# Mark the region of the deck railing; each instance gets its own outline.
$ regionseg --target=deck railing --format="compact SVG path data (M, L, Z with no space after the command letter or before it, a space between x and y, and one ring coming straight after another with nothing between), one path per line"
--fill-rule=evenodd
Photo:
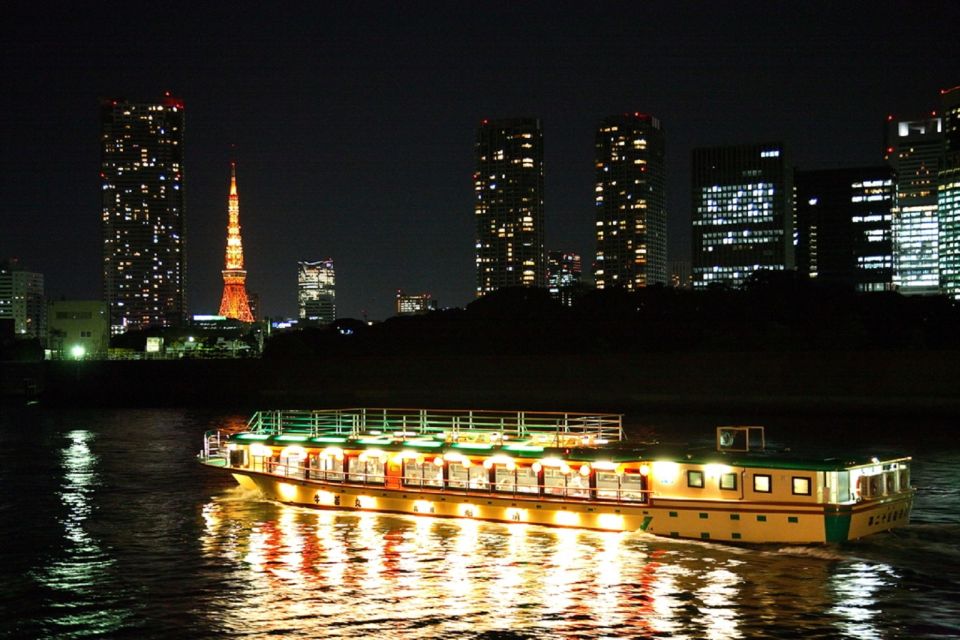
M537 439L547 445L559 445L563 438L573 436L587 439L596 444L623 440L622 414L603 413L531 412L527 411L509 412L481 410L440 410L385 408L349 408L325 410L293 410L257 411L248 422L248 430L255 433L274 434L295 434L311 436L334 435L349 437L378 434L407 439L437 436L441 434L455 440L462 431L497 433L502 439L519 440Z

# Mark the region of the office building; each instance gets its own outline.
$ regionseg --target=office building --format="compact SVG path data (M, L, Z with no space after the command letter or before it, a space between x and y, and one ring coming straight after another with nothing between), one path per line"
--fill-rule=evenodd
M431 293L407 294L399 289L396 296L396 313L401 316L410 315L421 315L437 309L437 302L432 299Z
M670 275L670 286L681 289L691 289L691 262L688 260L673 260L668 262L668 271Z
M634 113L604 118L596 130L595 155L595 221L596 247L595 280L597 289L616 287L632 290L652 284L666 284L667 280L664 136L659 119L646 114Z
M581 287L582 261L580 255L572 252L550 251L547 255L547 287L551 297L567 306L572 306L575 298Z
M225 264L222 274L224 285L219 314L224 317L252 324L254 320L250 307L245 284L246 275L239 217L239 202L235 163L231 163L231 178L228 197L228 219Z
M109 347L109 317L107 305L102 301L59 300L49 302L47 309L48 327L47 346L51 359L106 359Z
M942 292L955 299L960 299L960 85L952 88L941 91L944 146L944 156L939 172L938 197L938 250L940 283Z
M173 326L181 324L185 316L184 182L183 173L184 108L182 100L169 96L154 102L133 102L107 99L101 103L101 221L103 252L103 298L109 309L112 334L153 326Z
M298 263L298 296L299 318L303 320L308 320L328 324L333 322L336 318L335 291L335 277L334 264L332 258L319 261L302 261Z
M900 120L888 115L887 124L887 140L885 159L897 174L892 224L894 267L893 278L896 289L906 295L938 294L940 290L939 261L939 232L937 187L939 166L943 153L943 137L942 118L932 113L929 117L913 120Z
M796 250L798 272L819 281L843 285L859 291L883 291L893 289L892 219L895 173L887 166L809 171L796 171L795 177L798 242Z
M779 143L730 146L694 149L692 156L693 173L692 178L692 284L696 290L712 285L739 286L757 270L780 271L793 268L792 174L789 170L783 145Z
M0 262L0 320L12 321L15 336L22 338L44 338L46 330L45 321L44 278L42 274L30 271L22 267L16 257Z
M476 170L474 177L476 236L476 295L480 296L503 287L543 287L546 283L544 243L543 184L543 138L540 120L532 118L484 120L478 130L475 148Z

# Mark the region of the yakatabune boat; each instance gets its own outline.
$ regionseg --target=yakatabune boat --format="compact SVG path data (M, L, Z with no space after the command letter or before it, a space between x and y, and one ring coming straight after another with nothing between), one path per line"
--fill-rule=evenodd
M255 413L243 433L206 432L201 462L231 474L241 485L282 503L316 508L387 512L607 530L641 530L662 536L746 543L823 543L851 540L907 524L915 491L910 486L910 459L803 459L767 450L762 426L717 427L716 446L676 451L657 445L630 446L624 442L621 414L596 414L357 408L309 411L266 411Z

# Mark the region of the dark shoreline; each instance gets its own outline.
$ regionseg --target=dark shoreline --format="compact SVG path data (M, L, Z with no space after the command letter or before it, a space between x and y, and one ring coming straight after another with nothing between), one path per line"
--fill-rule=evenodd
M906 351L824 352L721 352L581 355L416 357L394 356L339 356L318 360L253 360L107 361L24 363L0 362L1 403L13 407L33 400L46 407L217 407L241 409L352 406L417 406L453 408L620 411L630 413L650 411L685 413L721 412L762 413L773 410L802 414L925 415L960 416L960 351Z

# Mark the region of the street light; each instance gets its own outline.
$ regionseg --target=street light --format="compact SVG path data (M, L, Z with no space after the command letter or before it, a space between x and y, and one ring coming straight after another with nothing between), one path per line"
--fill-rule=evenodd
M77 344L79 345L74 345L71 349L71 355L74 359L79 360L83 359L86 353L85 346Z

